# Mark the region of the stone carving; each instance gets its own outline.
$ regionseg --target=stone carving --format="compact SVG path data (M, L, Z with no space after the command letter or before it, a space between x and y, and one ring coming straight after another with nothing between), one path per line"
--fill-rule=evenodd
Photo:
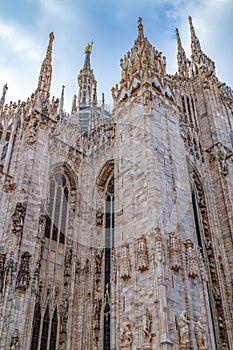
M0 254L0 293L2 293L4 285L4 281L5 269L5 265L6 255L4 254Z
M60 331L61 335L63 332L65 335L66 331L66 326L68 318L69 300L68 295L65 295L62 301L61 301L59 310L60 312Z
M36 142L36 136L39 122L37 113L35 112L34 112L31 117L28 125L29 133L27 141L28 144L30 145Z
M6 263L5 274L5 285L7 284L11 284L13 279L13 275L15 266L14 258L14 254L15 253L11 252L10 256Z
M155 255L155 259L157 263L164 263L165 261L165 256L163 244L162 240L161 231L159 227L157 227L156 229L155 227L153 234L154 232L154 239Z
M93 329L97 330L98 329L99 331L100 327L100 320L102 304L102 299L98 297L95 297L94 299L93 316Z
M125 244L121 246L121 257L120 274L121 278L126 279L128 279L130 276L130 272L131 268L130 259L129 248L128 244L125 243Z
M44 237L44 233L45 227L47 216L46 214L41 214L39 220L39 230L38 234L40 238Z
M142 317L143 329L143 336L145 343L145 345L150 343L152 338L151 333L151 315L148 309L149 308L144 307L144 312Z
M208 280L206 271L206 267L205 267L203 255L200 249L199 250L199 265L200 273L202 281L206 281Z
M99 248L96 250L95 259L95 273L97 274L101 274L102 266L103 251L104 250Z
M15 329L14 333L12 334L10 346L10 350L19 350L20 348L19 334L18 329Z
M223 151L223 150L219 148L218 153L217 151L217 156L220 166L221 172L225 177L228 173L228 165L226 160L226 156Z
M204 328L202 324L202 319L200 316L198 320L196 323L194 328L196 340L198 347L199 350L207 350L207 346L206 331Z
M198 264L195 250L194 249L194 243L189 239L188 238L185 242L186 252L186 259L188 275L194 278L198 276Z
M65 258L64 275L64 276L68 277L71 276L72 260L72 247L67 247L66 249Z
M18 235L22 234L23 230L25 214L26 214L26 207L24 203L18 202L16 205L15 211L14 212L12 216L13 227L12 232Z
M104 215L103 210L103 208L101 207L99 207L96 212L96 226L98 227L102 227L103 225L103 213Z
M123 348L127 349L131 349L133 340L133 337L129 320L128 316L127 318L126 316L122 326L120 330L120 347Z
M177 235L173 232L172 231L169 235L169 249L170 261L171 269L178 271L181 267L181 256L180 247Z
M7 174L5 178L4 191L8 193L12 191L16 188L16 183L13 182L13 180L12 176L8 175Z
M182 311L182 312L177 318L177 322L179 333L179 337L181 349L186 349L189 342L189 327L190 321L188 320L186 311Z
M137 240L137 268L139 271L143 271L148 269L148 252L146 238L143 236Z
M79 274L81 270L81 263L80 259L77 259L76 264L76 273Z
M24 252L21 257L21 261L18 273L17 280L17 288L24 290L26 290L29 284L30 278L30 273L29 262L31 255L28 253L30 252Z
M116 257L116 253L115 248L112 248L111 254L112 252L111 259L111 283L116 283L117 273L117 268Z

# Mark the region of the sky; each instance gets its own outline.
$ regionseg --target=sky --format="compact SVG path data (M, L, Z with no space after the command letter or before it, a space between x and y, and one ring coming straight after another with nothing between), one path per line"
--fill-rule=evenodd
M51 96L60 97L62 85L65 85L65 110L70 113L73 95L78 93L77 76L83 65L84 57L84 49L87 43L94 40L91 56L91 65L97 81L97 92L99 101L103 91L105 95L106 104L112 105L111 88L120 81L120 60L127 51L131 49L137 36L137 17L143 18L144 34L155 48L162 52L167 58L167 73L174 74L177 68L176 59L176 47L175 28L178 27L186 54L190 57L190 40L188 20L188 15L192 17L196 33L200 40L203 51L216 63L217 76L222 81L233 88L233 71L232 67L233 45L233 0L86 0L0 0L0 87L7 83L9 87L6 98L6 103L19 100L24 101L35 91L42 61L45 55L49 39L49 33L53 30L55 37L53 48L53 78L51 88Z

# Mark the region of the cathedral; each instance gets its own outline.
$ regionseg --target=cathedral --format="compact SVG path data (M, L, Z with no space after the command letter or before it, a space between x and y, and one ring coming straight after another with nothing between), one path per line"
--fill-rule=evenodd
M233 91L216 77L215 64L203 51L190 16L191 58L187 57L177 28L177 72L173 75L166 73L166 57L150 43L144 34L142 19L138 19L137 35L132 47L120 61L121 75L119 83L112 88L113 108L112 112L106 111L104 95L97 103L97 84L91 62L92 42L84 50L84 63L77 77L78 94L74 96L70 114L64 111L64 86L60 99L51 97L53 32L50 36L46 54L41 66L37 88L27 100L7 103L7 85L4 84L0 107L0 350L208 350L233 350L233 121Z

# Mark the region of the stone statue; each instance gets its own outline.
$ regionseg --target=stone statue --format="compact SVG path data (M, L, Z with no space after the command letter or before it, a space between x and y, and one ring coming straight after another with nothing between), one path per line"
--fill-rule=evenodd
M127 316L125 320L123 323L123 325L121 329L120 330L120 347L123 348L130 349L133 341L132 331L131 333L129 319Z
M203 326L202 325L202 319L200 316L199 318L195 325L195 328L194 328L196 340L198 347L199 350L207 350L207 343L206 336L206 332Z
M24 220L26 212L26 208L24 204L20 202L19 201L16 205L15 211L14 212L12 216L13 228L13 233L17 234L21 234L23 230Z
M145 307L142 319L143 327L143 337L145 341L145 343L150 343L151 341L151 316L149 312L148 308Z
M17 278L17 288L20 288L26 290L27 286L28 287L30 279L30 265L29 261L31 256L29 253L30 252L24 252L21 257L21 262Z
M19 340L19 336L18 329L15 329L14 333L12 335L11 339L10 350L19 350L20 346Z
M180 341L180 345L185 346L186 346L189 341L189 325L190 321L187 318L187 314L185 310L177 317L178 328L179 330Z

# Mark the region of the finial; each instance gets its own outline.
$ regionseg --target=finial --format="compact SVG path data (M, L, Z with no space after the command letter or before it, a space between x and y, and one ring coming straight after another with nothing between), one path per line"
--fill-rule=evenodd
M38 83L37 91L41 91L49 94L51 82L52 76L52 67L51 63L52 59L52 43L54 39L54 35L52 31L49 36L49 42L46 53L46 56L43 61L41 67Z
M96 84L95 82L93 89L93 97L92 98L93 106L97 106L97 92L96 94L97 88Z
M177 46L178 52L182 50L183 50L183 49L180 37L178 28L174 29L176 30Z
M72 107L71 114L73 114L77 113L77 97L75 94L73 98Z
M192 20L191 16L188 16L189 23L190 27L191 39L191 43L192 55L195 56L198 52L201 53L202 51L200 43L198 37L196 35L192 21Z
M190 27L190 31L192 36L196 36L194 28L192 21L192 17L190 16L188 16L189 23Z
M62 114L63 116L64 108L64 91L65 87L66 86L62 85L62 89L60 101L59 112L60 117Z
M7 92L8 88L7 83L3 86L3 91L2 96L0 101L0 105L3 106L5 102L5 96Z
M49 35L49 42L46 54L46 58L50 59L51 61L52 51L52 44L54 40L55 36L54 38L54 34L52 31Z
M143 40L144 38L143 27L142 23L142 19L140 16L138 19L138 40Z

